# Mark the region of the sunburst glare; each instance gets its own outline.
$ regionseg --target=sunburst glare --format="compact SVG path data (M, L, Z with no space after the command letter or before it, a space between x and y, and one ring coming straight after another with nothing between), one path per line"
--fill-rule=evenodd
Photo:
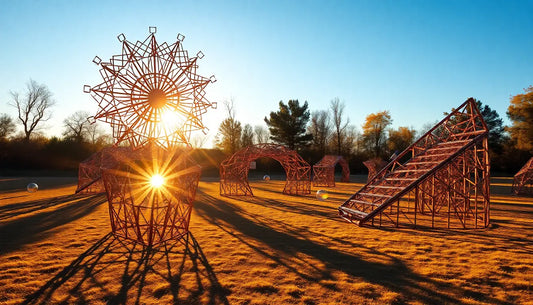
M158 188L164 185L165 180L163 176L159 174L154 174L150 179L150 183L152 187Z

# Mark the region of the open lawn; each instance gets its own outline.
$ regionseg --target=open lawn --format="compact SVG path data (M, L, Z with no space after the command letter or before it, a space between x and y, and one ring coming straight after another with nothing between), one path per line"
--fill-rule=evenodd
M264 181L258 180L251 183L255 197L220 197L217 181L200 181L188 239L185 243L176 242L154 249L147 249L117 240L111 235L105 195L74 195L76 178L0 178L0 304L117 304L437 304L533 304L533 198L510 196L510 178L494 178L492 190L492 227L484 230L426 230L361 228L344 221L337 216L337 207L361 187L362 183L338 183L336 188L327 188L331 197L325 201L316 201L314 194L306 196L290 196L281 194L284 182L279 180ZM29 181L36 181L42 188L36 193L31 194L22 189Z

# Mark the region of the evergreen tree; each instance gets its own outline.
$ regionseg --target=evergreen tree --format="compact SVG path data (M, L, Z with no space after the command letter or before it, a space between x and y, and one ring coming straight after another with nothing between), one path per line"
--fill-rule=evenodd
M287 146L288 148L297 150L308 145L312 138L311 134L306 133L306 128L310 117L310 113L308 109L308 105L307 100L301 107L298 100L289 100L287 105L281 101L279 103L279 111L270 113L270 118L265 117L264 120L269 128L270 134L271 134L270 139L277 143Z

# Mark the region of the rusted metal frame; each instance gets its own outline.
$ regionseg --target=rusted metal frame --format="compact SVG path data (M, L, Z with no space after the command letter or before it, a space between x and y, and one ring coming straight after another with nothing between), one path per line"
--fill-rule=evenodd
M388 200L392 201L404 195L409 190L432 174L437 171L464 151L468 149L477 142L482 139L487 134L481 134L470 140L469 144L464 146L453 154L444 160L430 171L427 172L420 177L416 180L411 183L403 190L398 193L393 197ZM367 220L375 215L384 208L380 206L367 215L360 223L366 222ZM356 193L349 198L352 199L358 194ZM370 183L368 183L360 190L362 190Z

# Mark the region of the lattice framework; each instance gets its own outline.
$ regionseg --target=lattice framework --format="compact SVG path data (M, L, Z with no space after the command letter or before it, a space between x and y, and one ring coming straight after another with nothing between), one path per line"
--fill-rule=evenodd
M381 169L387 165L387 162L379 158L373 158L363 162L363 164L367 167L368 171L368 174L367 181L370 181Z
M194 200L201 172L201 168L190 158L189 151L184 150L164 151L153 147L139 150L128 160L111 169L104 169L102 178L107 194L112 231L114 235L145 245L155 245L171 239L180 239L187 234ZM160 174L166 179L162 187L154 187L149 183L154 174Z
M533 156L514 176L512 188L512 192L517 195L533 195Z
M222 162L220 168L220 194L224 196L236 195L239 196L254 196L248 181L248 175L250 162L263 157L271 158L279 162L285 170L287 178L283 193L297 195L306 194L310 194L311 190L311 166L295 151L278 144L265 143L249 146L237 152Z
M76 193L100 193L105 192L105 188L101 178L103 169L116 167L120 162L129 158L132 153L131 149L128 147L124 147L110 146L112 147L107 147L93 154L88 158L79 164L78 177L78 185Z
M113 129L113 136L117 142L127 141L133 148L142 147L150 142L166 148L182 145L190 145L191 132L206 129L202 121L202 116L210 106L216 108L216 103L211 103L206 99L205 87L216 80L213 76L207 78L197 74L198 60L204 56L202 52L193 57L184 49L182 43L184 36L179 34L175 43L171 44L157 42L155 37L156 27L150 27L150 35L143 41L129 42L122 33L117 38L122 44L122 53L111 57L108 62L104 62L97 56L92 62L101 66L100 73L104 82L92 87L85 84L84 91L89 94L97 101L99 109L94 118L110 124Z
M359 225L368 224L382 226L399 226L461 228L485 228L490 224L489 160L487 139L488 129L472 97L452 112L403 152L394 159L355 194L339 207L340 216L346 220Z
M208 101L204 90L208 84L215 81L215 77L207 78L199 75L197 71L199 59L203 57L202 51L192 58L181 44L185 36L178 34L175 44L159 43L155 39L156 27L150 27L150 35L143 41L129 42L122 33L117 37L122 44L122 53L112 56L108 62L103 62L98 56L92 61L101 67L100 72L104 82L92 87L85 84L84 92L89 93L98 104L98 111L93 119L103 121L111 125L116 146L123 141L129 143L131 149L124 158L103 152L98 154L80 167L80 179L77 192L99 190L103 181L108 199L112 230L115 235L146 245L154 245L170 239L179 239L187 235L190 216L200 174L200 167L195 164L186 152L182 151L177 147L190 146L190 137L192 132L206 129L201 118L208 108L217 105ZM155 177L164 182L162 186L149 182Z
M348 164L345 159L341 156L329 155L325 155L318 163L313 166L313 185L318 186L335 187L335 167L338 163L341 166L342 170L341 182L349 182L350 178L350 172Z

